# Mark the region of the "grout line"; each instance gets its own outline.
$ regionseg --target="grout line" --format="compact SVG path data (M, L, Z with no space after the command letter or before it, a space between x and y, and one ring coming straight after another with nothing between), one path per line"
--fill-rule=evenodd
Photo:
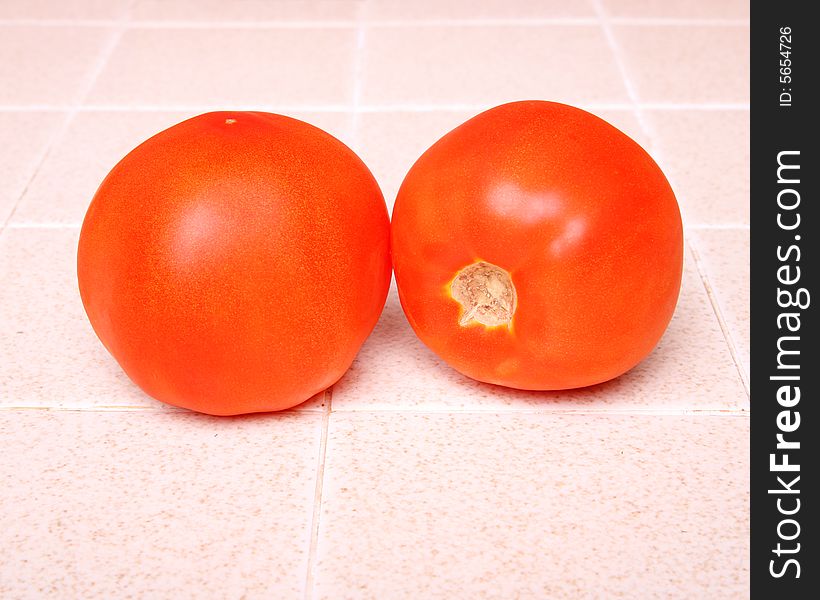
M187 105L98 105L86 104L79 107L55 105L0 105L0 112L65 112L75 110L79 112L200 112L218 110L248 110L255 111L264 110L306 112L352 112L352 106L348 104L306 105L271 105L261 104L243 105L221 104ZM493 104L418 104L360 105L356 108L360 112L420 112L485 110ZM584 104L583 106L599 109L627 109L631 106L627 104L610 103L608 104Z
M261 110L307 112L351 112L351 106L344 104L314 105L267 105L263 104L243 105L217 104L195 105L95 105L85 104L81 106L63 105L0 105L0 112L186 112L202 112L216 110ZM679 111L683 110L696 111L749 111L749 104L741 103L644 103L631 101L626 103L610 102L577 102L576 105L587 110L633 110L637 108L646 111ZM492 107L492 104L466 104L412 104L360 105L355 109L362 113L405 112L457 112L482 111Z
M560 26L594 26L599 25L600 17L597 13L595 17L554 17L534 18L530 17L506 18L465 18L413 20L402 20L390 19L369 21L369 26L377 28L414 28L437 27L537 27ZM642 26L660 26L669 27L684 26L693 27L697 26L714 27L747 27L751 24L749 19L671 18L649 17L618 17L611 20L619 25Z
M0 228L0 231L4 230L10 223L20 204L51 153L56 146L64 137L79 111L79 108L88 97L94 85L108 62L124 33L128 11L126 11L120 19L118 28L113 31L90 68L85 74L81 85L75 94L74 103L60 125L53 133L37 161L36 166L23 189L17 197L11 210Z
M456 414L479 415L522 415L585 416L703 416L737 417L749 415L749 411L741 408L727 409L665 409L661 408L643 409L614 409L608 408L599 410L579 408L555 409L516 409L508 410L497 408L482 409L478 408L457 408L443 407L439 409L431 407L410 410L400 407L393 408L384 407L380 408L356 408L333 410L334 414L362 413L367 414Z
M301 21L297 20L287 21L263 20L233 21L224 20L214 21L177 21L171 20L163 21L157 20L129 21L125 23L125 29L131 30L146 29L238 29L242 30L253 29L329 29L351 28L356 25L352 20L331 20ZM92 19L0 19L0 27L13 27L17 26L36 27L66 27L107 28L119 26L121 22L117 20Z
M13 226L10 222L20 203L27 193L32 183L40 171L52 149L63 136L74 117L74 113L70 111L60 111L65 113L60 123L56 126L41 150L33 162L35 166L23 187L17 195L12 207L7 216L0 225L0 233Z
M117 20L90 19L62 19L10 18L0 19L0 27L81 27L91 27L110 28L119 24Z
M85 104L81 106L39 105L0 105L0 112L65 112L75 110L79 112L200 112L220 110L248 111L271 110L286 110L308 112L350 112L350 106L341 104L337 105L282 105L248 104L237 105L233 104L179 105L103 105Z
M609 21L617 25L648 26L694 26L717 27L735 27L750 26L750 19L746 18L714 18L682 17L678 18L670 17L610 17Z
M625 61L617 42L607 14L600 0L591 0L592 4L599 19L600 24L616 65L626 89L630 102L631 107L643 132L648 136L650 140L654 139L651 134L650 128L641 108L637 88L633 83L629 76Z
M739 348L724 317L716 294L709 281L696 244L689 240L688 245L696 267L697 272L705 289L714 313L715 313L721 330L742 383L746 396L747 404L750 399L750 385L745 372L745 369L739 359Z
M749 103L732 103L728 102L724 103L717 102L709 103L687 103L637 102L637 106L643 110L701 110L728 111L747 111L751 108Z
M117 105L97 105L87 104L79 108L83 112L186 112L231 111L281 111L304 112L350 112L351 108L349 104L338 104L316 105L305 104L289 105L285 104L281 105L260 103L256 104L236 104L214 103L215 104L191 105L149 105L139 106Z
M368 22L368 26L376 28L429 28L466 27L507 27L511 26L524 27L559 26L593 26L597 24L597 19L593 17L564 17L542 18L523 18L443 18L410 20L392 19L375 19Z
M126 24L126 29L348 29L357 27L356 21L345 19L332 20L299 20L283 21L279 20L243 21L195 21L155 20L133 21ZM512 26L529 27L569 25L590 26L599 24L597 17L554 17L536 18L520 17L516 18L465 18L414 20L387 19L370 21L368 26L384 28L443 27L495 27ZM749 18L675 18L653 17L613 17L611 21L619 25L646 26L672 26L743 27L751 25ZM0 19L0 27L26 26L31 27L70 27L103 28L116 26L120 23L116 20L96 19Z
M315 584L316 556L319 538L324 478L327 450L327 442L329 427L329 422L332 410L332 400L333 390L332 386L325 391L326 406L323 413L320 442L317 462L316 479L310 537L310 541L304 595L305 600L310 600L313 596L313 589Z
M702 230L750 230L750 225L741 223L729 223L725 224L697 224L684 226L686 230L691 230L695 231Z

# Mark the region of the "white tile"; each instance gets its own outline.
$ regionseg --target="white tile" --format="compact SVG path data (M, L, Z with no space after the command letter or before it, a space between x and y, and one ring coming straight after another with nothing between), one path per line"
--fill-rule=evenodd
M748 110L649 110L645 115L655 137L663 168L671 181L683 210L685 225L749 224L750 202L750 114Z
M83 20L90 19L94 20L119 19L125 14L130 0L3 0L0 4L0 19L67 20L78 19Z
M19 106L27 105L68 106L78 102L85 86L90 84L96 62L103 53L105 45L115 34L111 29L92 27L0 26L0 56L4 58L0 63L0 104Z
M570 17L595 17L592 5L585 1L568 2L561 0L540 0L536 2L529 0L483 0L479 2L472 0L414 0L410 2L402 0L376 0L365 3L365 12L368 18L378 21L421 21L442 19L449 20L539 19Z
M134 21L165 21L189 23L262 22L354 22L360 2L343 0L242 0L238 1L212 0L136 0L132 12Z
M696 103L748 103L750 74L749 57L749 26L661 26L655 27L619 25L612 29L623 54L627 75L635 86L640 102Z
M513 100L540 99L571 103L627 101L626 91L600 26L554 26L534 27L497 26L489 27L426 27L376 28L368 30L366 37L363 100L364 104L474 104L488 107Z
M59 113L27 112L0 112L0 223L4 223L11 213L31 179L50 142L66 118L64 114Z
M640 18L656 18L677 19L690 18L713 19L740 19L749 17L749 7L750 3L746 0L601 0L608 14L615 17Z
M743 598L749 591L749 423L746 417L700 417L613 415L501 414L494 415L333 413L330 421L314 594L318 598L587 598Z
M160 29L133 29L126 32L92 91L88 103L95 104L129 106L196 106L221 104L227 106L267 106L287 104L341 104L351 101L355 31L351 29Z
M125 594L138 597L302 598L308 562L321 416L317 414L287 414L225 419L187 413L98 413L92 412L0 411L0 445L13 451L0 454L0 493L2 534L0 538L0 598L116 598Z
M746 229L696 230L691 233L701 264L718 303L722 315L729 329L729 333L738 353L738 358L748 381L750 369L750 231Z

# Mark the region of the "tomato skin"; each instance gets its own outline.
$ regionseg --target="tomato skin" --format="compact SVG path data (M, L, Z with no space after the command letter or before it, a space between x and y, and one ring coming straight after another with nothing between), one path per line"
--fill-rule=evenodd
M87 315L97 335L133 381L148 394L164 402L217 416L287 409L332 385L347 369L381 314L390 282L389 219L382 194L368 169L352 151L324 131L289 117L257 112L214 112L189 119L154 136L123 158L103 181L86 214L79 241L77 265L80 292Z
M444 136L422 155L407 174L396 199L391 227L394 269L401 302L413 330L426 345L458 371L477 380L521 389L554 390L587 386L609 380L629 370L652 351L673 315L680 287L683 257L683 237L680 213L674 194L660 169L639 145L605 121L574 107L543 101L524 101L502 105L474 117ZM465 309L452 297L451 284L459 270L481 260L508 271L518 297L517 307L509 325L490 327L475 322L459 325Z

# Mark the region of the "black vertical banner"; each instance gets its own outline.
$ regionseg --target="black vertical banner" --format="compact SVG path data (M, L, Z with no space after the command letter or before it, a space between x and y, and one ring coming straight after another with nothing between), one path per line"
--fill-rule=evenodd
M820 302L820 292L816 285L820 263L817 249L820 232L817 152L820 103L817 76L820 59L820 25L808 15L813 2L769 0L751 3L751 386L753 393L751 416L751 586L753 598L820 599L820 558L817 551L820 540L816 527L820 446L818 373L820 360L816 305Z

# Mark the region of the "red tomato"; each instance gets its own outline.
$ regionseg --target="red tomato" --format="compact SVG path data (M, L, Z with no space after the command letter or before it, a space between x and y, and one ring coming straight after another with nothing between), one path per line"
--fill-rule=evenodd
M392 230L394 268L401 302L409 321L421 340L455 369L475 379L521 389L548 390L585 386L609 380L632 368L654 348L670 320L679 294L683 253L681 217L673 192L659 168L639 145L605 121L574 107L548 102L528 101L505 104L476 116L443 137L421 156L404 179L394 208Z
M95 332L132 380L147 393L161 401L206 413L224 415L285 409L300 403L334 383L345 372L379 317L390 281L389 222L383 197L371 173L352 151L324 131L292 118L257 112L215 112L195 117L157 134L128 154L106 177L90 205L82 227L78 252L78 280L83 303Z

